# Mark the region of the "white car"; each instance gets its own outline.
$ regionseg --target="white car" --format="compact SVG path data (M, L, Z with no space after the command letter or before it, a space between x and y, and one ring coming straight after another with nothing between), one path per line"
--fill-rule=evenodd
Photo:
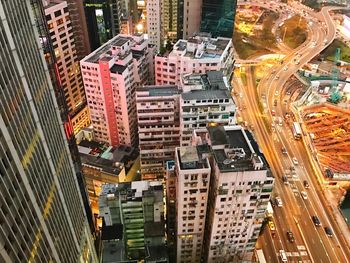
M282 262L287 262L287 256L284 250L280 250L279 252Z
M275 96L278 96L279 95L279 91L277 89L275 92Z
M286 67L283 68L284 71L287 71L288 69L287 65Z
M305 191L301 191L300 193L302 197L304 200L308 199L308 196L306 192Z
M294 157L292 159L294 165L298 165L299 164L297 159L298 158Z
M275 199L278 207L282 207L283 205L283 203L280 197L276 197Z

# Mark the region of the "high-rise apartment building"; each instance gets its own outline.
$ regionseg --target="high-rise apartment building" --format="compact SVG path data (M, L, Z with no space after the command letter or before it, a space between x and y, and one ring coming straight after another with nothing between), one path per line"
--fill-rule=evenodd
M183 75L181 79L181 86L183 91L180 100L180 122L181 146L190 146L193 130L196 130L197 134L201 131L207 133L207 126L215 126L219 125L223 126L236 124L236 119L235 115L236 107L230 93L231 88L227 80L223 75L221 71L209 71L204 74L191 74Z
M147 24L147 32L150 44L156 45L156 49L158 53L162 44L162 40L163 36L161 20L162 14L162 0L147 0L147 4L146 2L147 8L147 18L146 16Z
M179 89L177 86L149 86L138 89L137 94L137 109L139 132L139 143L141 162L141 173L144 180L164 179L165 174L166 162L174 159L174 151L175 147L191 145L192 130L196 129L197 133L202 132L207 133L206 126L223 125L232 125L236 124L235 112L236 108L234 103L230 94L230 86L221 71L207 71L209 72L198 74L188 74L181 76Z
M81 129L90 125L90 119L88 109L86 103L85 93L81 75L75 42L74 33L69 12L67 2L62 0L50 0L48 1L44 1L45 15L51 40L50 43L54 51L57 69L57 73L59 76L59 83L62 87L75 135ZM43 39L41 41L49 41Z
M39 37L29 1L11 0L13 1L0 1L0 55L1 59L0 68L0 186L0 238L1 242L0 257L0 262L31 262L38 261L51 262L97 262L79 188L58 108L52 85L49 76L49 71L45 63L42 47L39 43Z
M168 42L175 43L177 39L177 31L178 9L178 0L163 0L161 5L162 11L161 21L163 38Z
M237 0L219 0L214 2L211 0L202 0L202 8L201 17L200 32L207 32L211 33L213 37L221 37L232 38L234 29L235 17L236 12Z
M130 183L108 184L103 185L101 194L99 198L99 210L105 226L122 225L122 239L111 241L115 246L108 251L103 251L103 262L134 262L140 261L149 262L158 262L167 263L167 250L165 244L165 237L163 199L163 187L161 182L135 181ZM112 252L113 257L112 261L107 260ZM104 227L102 229L102 236L104 231Z
M262 224L264 217L264 213L268 204L274 183L274 179L270 171L267 163L257 144L250 133L239 126L219 126L208 128L207 142L210 146L212 150L212 156L211 161L212 173L207 215L205 245L203 254L207 262L234 262L233 260L248 258L254 249Z
M81 62L81 70L89 109L92 123L95 133L96 140L109 143L114 146L121 144L132 146L138 145L136 106L136 89L143 85L150 84L153 64L153 59L154 47L149 45L143 35L118 35L109 41L101 47L86 57Z
M204 0L178 0L182 2L180 6L184 9L179 10L182 14L178 16L182 17L178 23L182 22L182 26L181 30L184 34L179 36L180 39L187 39L191 38L194 34L198 34L200 31L201 20L202 2ZM206 32L209 33L211 32Z
M232 43L231 39L225 38L212 38L207 34L201 34L186 40L180 40L174 45L173 49L170 53L163 56L158 54L155 58L155 77L157 85L179 85L180 81L180 77L182 74L193 73L204 73L211 70L219 70L223 71L224 75L229 76L232 72L233 59L232 54Z
M176 202L177 234L177 262L233 262L238 259L249 258L253 250L264 219L264 213L267 207L273 187L274 181L266 161L252 135L239 126L216 126L207 128L207 134L197 134L195 129L191 146L176 148L175 169L175 179L176 197L172 197ZM168 173L170 179L173 177L170 166ZM173 185L169 184L170 190ZM170 214L169 219L174 215Z
M165 173L165 165L166 161L174 159L174 155L175 147L178 147L180 142L179 121L179 94L180 92L176 86L145 86L138 89L136 93L138 126L141 167L142 180L163 180Z
M81 60L85 56L91 52L89 38L83 3L84 0L66 0L69 13L70 13L70 20L72 25L74 42L78 60Z
M208 158L209 148L204 145L202 146L193 146L177 148L175 152L176 190L176 230L177 258L176 262L201 262L205 232L205 226L210 180L211 167Z

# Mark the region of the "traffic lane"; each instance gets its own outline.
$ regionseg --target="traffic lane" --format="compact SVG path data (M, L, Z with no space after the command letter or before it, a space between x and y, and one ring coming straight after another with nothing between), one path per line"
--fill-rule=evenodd
M262 233L259 237L256 248L262 248L265 258L267 261L268 262L279 263L279 259L277 255L278 252L274 246L271 234L267 226L265 226Z
M324 222L325 226L331 227L334 233L333 240L333 244L335 244L336 252L341 254L341 258L346 258L347 262L349 262L350 253L349 252L349 248L346 242L342 236L343 234L339 228L336 222L333 218L333 212L329 209L329 205L325 199L319 183L317 179L314 175L314 171L312 166L310 162L309 162L307 157L304 163L305 164L306 176L307 180L309 180L312 187L310 190L313 191L313 195L315 195L314 199L319 207L326 208L319 210L319 215L321 222ZM301 147L303 146L298 146Z

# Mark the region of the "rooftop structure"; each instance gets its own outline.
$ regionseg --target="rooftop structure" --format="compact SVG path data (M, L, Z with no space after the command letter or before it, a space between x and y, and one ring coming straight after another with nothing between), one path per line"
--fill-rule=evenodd
M225 125L232 125L236 124L236 120L235 115L236 107L232 99L229 86L226 79L221 71L209 71L204 74L187 74L182 76L181 81L183 92L181 95L180 104L180 120L181 146L189 146L193 129L201 130L205 133L207 132L206 127L208 126Z
M165 84L178 85L180 81L180 77L182 74L195 73L204 73L211 70L213 71L217 70L221 70L225 76L229 76L232 72L232 68L233 60L231 52L232 52L232 40L229 38L211 38L209 34L202 33L187 40L178 40L170 53L156 56L155 60L156 84Z
M208 127L208 135L209 143L212 147L215 160L221 172L250 171L263 169L267 169L267 163L263 156L258 149L254 149L253 145L257 146L253 138L249 138L247 133L239 126L232 126L230 129L223 126L217 126L215 127Z

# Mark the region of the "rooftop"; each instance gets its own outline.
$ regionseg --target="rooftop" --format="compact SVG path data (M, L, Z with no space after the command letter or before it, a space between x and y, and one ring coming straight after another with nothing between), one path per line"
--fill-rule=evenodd
M137 89L137 91L144 92L149 92L148 96L152 97L165 96L172 96L180 93L180 92L177 86L168 85L158 86L153 86L149 85L151 86L144 86Z
M207 90L227 90L230 88L228 83L224 81L226 80L222 72L223 71L208 71L205 73L193 73L182 75L181 84L186 86L187 85L198 85L202 86L202 89Z
M93 141L82 140L78 145L78 149L82 164L96 167L107 173L118 175L125 165L123 164L135 159L136 159L135 149L127 146L123 145L116 147L109 146L106 144Z
M266 170L268 166L266 160L258 147L251 134L240 126L216 126L214 127L208 127L208 133L213 151L214 157L221 172L234 172L238 171L261 170Z
M183 100L199 100L208 99L206 100L215 99L229 99L231 98L230 94L228 90L192 90L192 91L180 94L182 95Z
M100 194L100 199L105 197L110 198L114 198L118 199L120 195L121 200L126 201L140 201L142 197L154 196L154 202L161 202L163 197L163 187L161 182L155 181L135 181L131 182L122 183L114 184L106 184L102 185L102 190Z
M111 51L113 46L114 47L121 47L126 44L129 46L134 46L133 42L137 45L141 44L145 41L143 36L141 35L135 35L131 36L125 35L117 35L102 46L94 51L84 58L83 59L82 61L92 63L98 63L100 59L109 61L113 56ZM132 50L132 53L134 57L138 59L143 53L143 51L141 50ZM123 48L124 52L128 50L127 49ZM126 56L130 53L126 52Z
M202 169L209 168L207 158L205 158L202 154L207 153L202 146L190 146L186 147L183 147L177 148L177 153L180 165L181 170L196 169Z
M231 39L227 38L211 38L206 35L199 35L191 38L187 40L179 40L174 46L173 51L169 55L171 55L175 51L179 51L184 52L184 56L186 56L197 59L201 59L220 58L223 53L228 46L231 42Z

